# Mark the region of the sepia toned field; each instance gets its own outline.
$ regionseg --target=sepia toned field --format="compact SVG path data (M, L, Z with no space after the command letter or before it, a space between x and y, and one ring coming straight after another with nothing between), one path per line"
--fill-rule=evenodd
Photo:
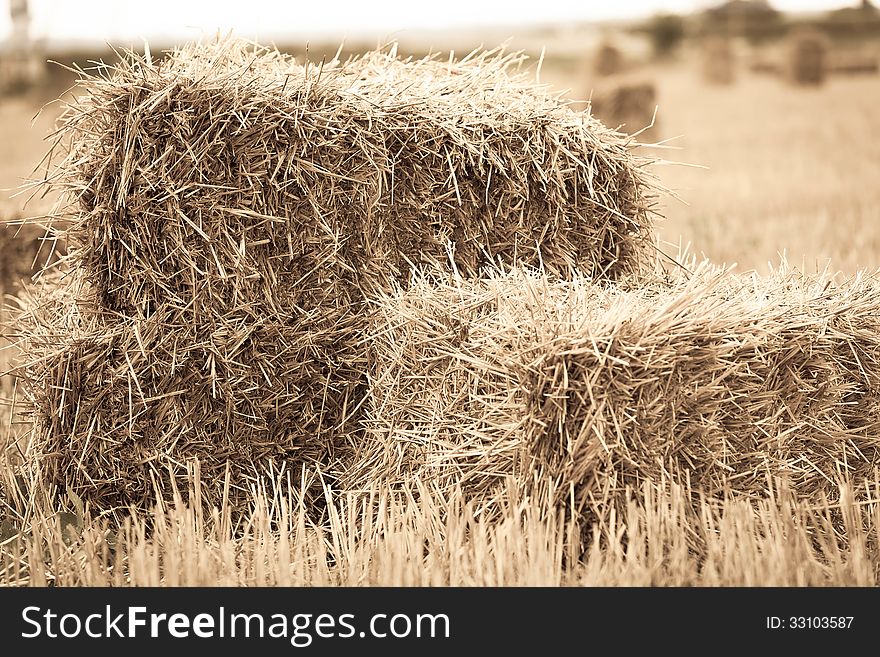
M738 264L739 268L765 270L785 256L791 264L813 271L827 267L848 273L880 267L880 185L880 143L870 137L880 129L880 117L874 108L880 97L880 81L875 77L835 77L819 88L794 88L774 78L744 75L736 85L721 88L695 86L695 76L681 72L669 75L659 99L666 137L682 136L670 142L682 150L669 152L668 159L708 167L704 169L671 166L660 173L664 182L683 202L667 202L662 235L669 242L690 241L692 251L719 263Z
M664 148L651 151L670 163L656 168L656 174L674 196L662 201L660 231L669 253L677 253L679 242L693 254L745 270L756 269L764 273L785 256L790 263L813 271L827 267L848 273L880 267L880 228L877 223L880 200L880 143L871 137L880 129L880 117L874 108L880 97L880 78L874 75L832 76L820 87L796 87L773 75L755 74L741 68L733 85L709 85L701 80L698 52L668 66L653 65L620 75L621 81L652 82L656 88L658 128L640 140L663 143ZM588 98L591 91L609 85L607 80L547 63L541 77L576 99ZM638 124L624 126L630 132L645 126Z
M20 475L28 429L16 423L7 403L0 474L0 585L123 586L127 585L654 586L875 586L880 578L880 462L870 477L853 480L843 462L820 496L804 500L768 471L762 494L737 493L738 472L731 470L728 484L711 496L691 483L688 476L647 481L602 506L606 512L582 518L568 506L562 512L511 479L502 517L484 517L456 486L441 489L430 482L411 481L400 495L378 486L347 495L321 484L325 512L316 519L291 473L277 473L251 486L251 510L241 517L222 504L211 513L201 509L200 472L192 469L186 499L152 514L137 512L120 524L94 518L76 493L47 489ZM699 260L765 275L783 265L842 281L859 272L872 281L880 264L880 131L880 78L871 75L834 77L818 88L796 88L775 77L741 71L732 85L714 86L702 82L695 55L665 64L651 64L628 76L650 81L656 89L657 125L642 141L660 142L639 148L664 160L652 169L669 194L658 201L660 242L667 255L691 266ZM51 109L32 121L40 103L26 97L0 101L0 187L15 187L41 159L55 114ZM595 82L577 64L546 60L541 79L579 100L589 96ZM38 200L23 209L23 198L1 191L0 208L6 220L42 213L47 205ZM10 398L18 394L6 376L3 391ZM6 363L16 355L13 345L6 350ZM565 499L573 490L546 494Z

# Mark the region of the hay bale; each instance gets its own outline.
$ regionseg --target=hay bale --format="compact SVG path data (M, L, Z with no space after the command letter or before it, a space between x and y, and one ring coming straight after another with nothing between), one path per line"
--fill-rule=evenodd
M4 217L0 207L0 264L0 317L4 322L9 311L7 307L7 295L16 295L42 271L56 264L65 255L65 248L56 231L37 224L24 222L17 210ZM4 335L7 330L4 324Z
M98 510L111 511L120 505L145 506L172 488L187 459L202 458L203 498L211 503L221 495L226 463L251 474L280 461L294 470L310 463L332 471L360 434L358 418L367 369L362 345L366 297L407 278L413 267L427 262L473 276L491 262L539 264L558 277L575 267L606 279L638 275L651 262L650 207L653 192L643 168L624 138L567 106L514 69L522 58L496 52L476 53L461 61L401 60L392 52L376 52L344 63L300 64L276 51L234 41L187 47L158 62L132 57L83 81L87 90L62 119L58 183L75 202L66 216L70 275L58 293L34 303L50 310L26 314L21 331L30 363L21 370L36 420L32 448L47 481L72 488ZM247 486L243 478L233 476L232 488Z
M780 75L782 72L782 66L777 62L767 58L763 55L757 55L751 59L749 66L749 70L753 73L761 75Z
M597 76L609 76L619 73L623 68L624 59L622 51L610 41L603 41L599 45L596 51L593 68L594 72Z
M458 486L483 517L497 509L509 476L527 480L528 464L521 446L525 401L514 370L509 367L510 352L518 347L517 335L527 332L516 300L528 292L527 286L517 287L513 278L483 285L438 275L416 279L409 287L382 294L373 300L375 307L365 343L369 351L368 390L363 419L365 432L340 486L349 491L368 490L377 482L393 490L403 490L414 477L447 495Z
M210 505L226 497L234 508L248 503L248 484L267 472L288 467L296 477L304 464L325 466L329 474L355 428L354 409L359 379L345 372L364 368L342 345L334 354L323 353L302 327L272 313L259 318L243 312L191 322L167 306L147 318L120 322L108 321L84 287L69 283L56 285L30 306L18 324L30 323L25 351L31 360L27 365L28 392L34 412L33 448L38 459L43 482L75 489L98 512L112 512L129 507L147 509L159 499L170 500L176 488L187 491L185 461L198 458L203 475L202 492ZM224 490L227 466L230 470L231 489ZM356 327L334 326L342 336ZM315 319L315 333L320 337L320 325Z
M376 301L380 310L373 328L368 430L359 448L363 459L349 484L355 488L380 480L396 487L410 476L429 479L443 488L462 481L469 500L487 514L502 494L506 476L517 476L523 485L560 491L559 505L573 501L588 517L597 515L647 479L687 477L696 490L707 495L725 492L763 495L768 477L784 477L798 497L817 500L834 492L836 477L844 471L855 480L871 476L879 456L880 412L880 285L876 279L859 278L839 283L782 272L768 279L731 276L704 269L688 280L630 290L579 280L553 283L537 274L515 273L477 282L454 280L424 282Z
M74 146L62 169L81 206L69 234L106 305L125 312L166 300L178 303L206 285L214 298L226 299L236 284L260 288L278 273L296 281L318 269L342 284L339 291L383 286L388 278L406 279L412 264L453 262L464 275L493 263L543 265L549 272L563 274L574 266L593 275L612 277L638 271L652 253L649 209L651 193L643 166L624 140L585 115L572 111L546 88L535 86L527 71L515 71L522 57L494 52L476 54L459 62L399 60L392 52L377 52L343 63L301 65L278 53L233 42L187 48L154 65L132 58L103 78L86 79L89 92L66 118L64 137ZM151 244L157 233L164 239L161 249Z
M659 129L655 113L657 109L657 92L654 83L649 81L621 82L610 87L594 90L590 98L590 113L609 126L627 133L638 133L642 135Z
M814 501L833 497L838 476L844 473L857 481L871 476L877 461L880 400L880 287L875 280L856 279L835 287L827 280L782 275L768 280L741 278L696 280L652 298L626 293L606 302L602 314L556 324L549 340L525 364L524 386L528 392L530 425L524 438L539 467L556 479L559 490L573 490L577 505L600 514L603 501L644 480L686 476L696 489L708 495L730 491L761 496L766 490L768 476L788 480L796 496Z
M813 28L801 28L792 31L788 37L787 50L787 76L790 82L796 85L811 86L822 85L827 73L829 44L825 34Z
M717 35L704 38L702 42L702 72L704 81L711 84L720 85L730 85L736 80L736 60L730 39Z

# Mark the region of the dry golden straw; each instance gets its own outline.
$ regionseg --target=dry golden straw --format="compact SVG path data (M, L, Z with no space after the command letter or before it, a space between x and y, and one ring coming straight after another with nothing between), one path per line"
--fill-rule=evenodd
M767 279L727 274L703 268L691 278L629 290L581 279L554 283L538 273L511 272L477 282L433 276L379 299L370 344L371 376L366 416L368 428L347 482L353 489L381 481L398 487L414 476L436 480L447 490L460 485L476 506L490 512L503 496L506 475L514 474L525 484L559 491L558 501L596 518L644 481L684 478L705 495L734 493L762 496L773 477L787 481L796 497L813 500L832 495L840 478L869 479L880 455L880 280L866 276L840 282L781 271Z
M189 46L158 60L129 54L83 78L84 92L65 113L48 182L73 202L57 214L65 223L70 253L58 289L35 297L18 326L26 361L20 370L34 422L32 452L46 483L72 489L98 511L113 512L124 506L149 507L156 493L168 497L192 458L200 458L207 502L245 491L252 476L267 468L319 466L331 480L359 443L369 361L363 342L369 297L406 281L414 269L427 264L475 277L486 266L534 265L558 279L577 269L598 280L632 278L652 269L655 255L651 223L654 188L629 139L566 105L519 70L523 57L497 51L472 53L463 59L401 60L393 48L344 62L301 63L276 51L234 40ZM222 486L229 464L231 485Z

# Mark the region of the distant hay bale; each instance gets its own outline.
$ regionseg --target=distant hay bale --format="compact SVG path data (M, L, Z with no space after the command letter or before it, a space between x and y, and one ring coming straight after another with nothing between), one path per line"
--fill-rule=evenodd
M48 259L51 247L43 243L45 232L32 225L20 225L0 221L0 292L5 293L13 293L43 267Z
M793 84L806 86L822 84L826 77L828 64L828 39L822 32L811 28L802 28L793 31L788 37L787 52L787 68L788 78Z
M595 74L599 76L607 76L616 74L622 71L624 59L622 51L612 43L608 41L603 41L599 46L596 51L593 69Z
M649 81L619 83L608 88L594 90L590 99L590 113L612 128L620 128L630 134L640 131L650 126L655 132L658 128L655 112L657 108L657 92L654 83Z
M648 478L687 477L697 490L709 495L728 491L760 496L772 476L786 479L797 497L816 500L832 495L838 476L870 477L880 455L880 281L865 277L838 283L781 271L768 279L731 276L704 269L688 280L628 290L583 280L551 282L541 275L516 272L481 281L425 280L380 299L370 342L371 377L366 432L347 483L353 489L380 480L395 488L412 476L427 479L444 489L460 482L470 502L489 514L510 476L559 491L559 505L574 504L592 516Z
M736 60L730 39L719 36L711 36L704 39L702 43L702 67L703 79L710 84L727 85L734 83L736 76Z
M21 321L24 391L34 415L33 454L47 483L70 487L102 513L131 505L144 508L173 489L191 458L202 459L203 498L213 504L222 494L227 462L233 464L232 491L247 489L249 476L271 464L320 467L331 476L359 436L367 366L362 342L368 296L408 279L413 267L432 264L472 276L491 263L539 265L556 277L576 268L600 279L632 278L653 267L652 188L644 166L624 137L568 107L517 69L522 57L495 52L475 53L460 61L400 60L393 51L372 53L343 63L301 64L273 50L233 41L188 47L156 62L133 56L84 80L86 91L63 118L57 183L75 203L67 210L68 274L54 293L37 297Z
M42 83L47 75L45 54L34 50L25 51L5 50L0 50L0 97L17 95L22 94Z
M0 209L0 296L19 293L22 287L30 282L35 275L64 255L65 251L63 243L59 241L55 232L35 224L23 222L17 210L4 217ZM5 314L5 302L0 309Z

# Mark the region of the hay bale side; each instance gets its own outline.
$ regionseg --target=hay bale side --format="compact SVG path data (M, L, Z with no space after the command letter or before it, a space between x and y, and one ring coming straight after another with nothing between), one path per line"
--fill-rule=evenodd
M794 85L812 86L821 85L827 76L829 42L827 36L818 30L809 28L803 28L792 31L787 40L787 78Z
M710 36L703 39L701 52L702 70L702 76L705 82L716 85L730 85L736 80L736 59L730 39L720 36Z
M559 491L575 487L578 504L599 514L603 500L648 478L687 476L695 488L711 495L727 490L760 496L765 490L768 476L785 478L799 497L816 500L832 493L842 467L855 480L871 476L877 462L880 401L880 286L874 281L856 279L836 287L829 282L790 275L767 280L734 278L698 280L650 299L627 293L609 301L598 321L559 323L553 328L554 341L546 343L524 367L531 424L525 439L538 465L557 480Z
M849 52L843 51L829 53L826 70L829 75L877 75L880 70L880 59L876 54L864 52L854 51Z
M749 69L752 73L763 75L772 75L777 76L782 74L782 66L777 62L767 58L763 55L759 55L750 60Z
M622 72L624 61L623 52L615 45L608 41L603 41L598 47L596 51L593 68L594 72L597 76L609 76Z
M131 57L104 76L85 80L89 92L66 117L61 139L70 152L60 169L79 205L68 235L105 306L129 315L146 312L164 302L183 305L194 295L225 306L293 287L313 291L302 300L306 308L333 297L406 279L412 265L453 263L468 276L491 264L539 266L559 276L576 267L594 276L613 278L641 272L654 255L651 227L653 192L643 159L634 155L626 139L566 105L516 69L523 58L496 52L477 54L458 62L398 59L393 52L377 52L343 63L303 65L274 51L226 42L185 49L156 64Z
M86 283L78 288L81 272L65 284L55 280L17 319L18 328L28 326L21 346L28 360L18 368L34 423L29 455L44 486L75 491L96 513L111 514L132 507L147 511L159 500L170 501L176 489L185 494L189 462L200 460L202 498L209 505L218 505L225 495L233 509L249 503L248 482L267 472L288 469L296 480L305 468L319 467L331 484L337 464L350 449L358 429L357 408L362 399L363 357L345 344L330 344L326 336L344 334L345 327L336 324L322 331L321 320L313 316L308 333L282 315L227 314L219 319L208 316L200 323L182 322L178 313L164 308L145 320L112 323L97 308ZM230 471L230 489L225 491L227 467Z
M644 134L659 131L659 126L655 113L657 109L657 92L654 83L649 81L636 81L616 84L608 88L594 90L590 98L590 113L609 126L630 133L638 133L644 142Z
M554 489L563 508L573 499L586 516L595 516L647 480L687 477L695 489L708 495L725 492L763 495L768 477L786 478L796 496L817 500L832 493L842 467L855 481L873 474L880 448L880 283L866 278L839 283L782 273L765 280L700 271L692 280L628 291L583 280L554 283L538 275L517 273L479 282L453 281L415 285L409 291L380 300L371 357L371 384L367 415L370 426L359 449L359 467L350 472L345 485L355 489L377 480L396 486L411 476L429 480L443 488L462 481L470 501L487 514L501 494L506 476L513 476L537 495Z

